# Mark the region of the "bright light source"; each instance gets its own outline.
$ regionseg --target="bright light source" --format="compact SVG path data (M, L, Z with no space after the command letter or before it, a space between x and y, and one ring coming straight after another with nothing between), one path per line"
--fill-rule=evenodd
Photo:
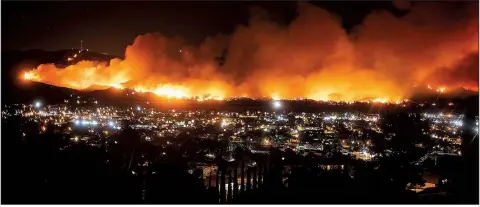
M274 101L273 104L274 108L280 108L282 105L283 104L279 101Z
M86 125L90 124L89 121L83 120L82 123L84 125Z
M41 103L40 101L36 101L35 103L35 107L38 108L40 108L42 104Z
M459 127L463 126L463 122L460 120L456 120L452 122L454 123L453 124L456 126L461 126Z
M264 142L265 145L270 145L270 141L267 139L265 139Z
M283 157L280 159L285 160L285 157Z
M74 121L75 125L79 125L80 123L80 121L78 120L76 120Z
M97 125L99 123L96 121L92 121L92 122L93 125Z
M114 125L113 121L109 121L108 124L109 126L113 127Z
M140 111L141 109L141 107L139 106L137 106L137 110Z

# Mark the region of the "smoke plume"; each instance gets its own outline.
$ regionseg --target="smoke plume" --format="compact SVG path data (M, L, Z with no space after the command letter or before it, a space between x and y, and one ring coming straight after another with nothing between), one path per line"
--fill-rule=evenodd
M134 88L140 91L150 91L160 95L179 97L196 97L223 98L236 96L261 97L292 99L301 97L319 100L370 100L379 99L393 101L407 98L411 95L414 85L430 85L434 87L463 87L478 90L478 3L427 2L421 3L415 2L402 7L411 9L405 16L397 17L386 11L375 11L366 16L362 23L349 34L341 26L341 21L325 10L306 3L299 3L298 8L298 16L287 26L278 24L270 20L267 13L259 9L252 9L252 15L248 25L239 25L231 36L216 36L206 38L204 42L197 46L188 45L180 38L169 38L157 32L138 36L132 44L126 48L125 59L114 59L107 63L85 61L60 69L51 64L41 65L32 71L25 74L26 78L54 85L78 89L83 89L96 85Z

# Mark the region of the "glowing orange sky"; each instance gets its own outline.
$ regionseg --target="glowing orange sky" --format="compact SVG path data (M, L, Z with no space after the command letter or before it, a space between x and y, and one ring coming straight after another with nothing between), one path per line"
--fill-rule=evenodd
M208 37L201 45L195 46L186 45L181 38L168 38L158 32L138 36L132 44L126 48L124 60L114 59L109 62L80 61L63 69L57 68L52 64L43 64L25 74L25 78L53 85L77 89L84 89L94 86L125 88L133 88L140 92L149 91L162 96L181 98L195 96L220 99L233 96L264 97L291 99L300 97L321 100L351 101L356 100L376 100L395 101L407 98L412 94L412 85L431 85L432 89L443 93L450 88L459 87L478 90L478 9L473 7L462 15L465 17L450 21L451 9L447 3L415 3L408 14L399 18L385 11L377 11L369 14L355 31L349 34L342 28L339 21L323 9L304 3L299 5L299 15L289 26L282 26L271 21L262 13L253 13L248 26L238 26L235 32L229 36ZM225 64L219 64L218 58L226 51Z

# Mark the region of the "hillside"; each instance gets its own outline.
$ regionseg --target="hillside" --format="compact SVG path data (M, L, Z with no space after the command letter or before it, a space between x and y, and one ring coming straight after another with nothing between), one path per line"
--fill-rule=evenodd
M22 68L32 68L44 63L53 63L60 67L65 67L68 62L71 64L83 60L90 60L107 61L116 57L92 52L85 52L80 53L76 50L47 51L39 50L31 50L29 51L8 51L2 52L2 103L30 103L34 100L41 99L46 103L61 103L67 100L77 102L76 97L81 96L83 100L97 100L102 103L107 104L123 104L127 105L138 104L144 104L148 102L154 103L158 106L169 107L174 102L176 107L187 106L215 107L219 107L219 103L211 102L194 103L194 102L182 100L173 101L158 97L151 93L136 93L131 90L121 90L113 88L107 88L104 86L92 86L85 90L81 91L65 88L52 86L41 83L23 81L20 76ZM416 87L415 92L411 99L415 103L436 103L437 107L447 106L451 102L461 103L465 102L472 103L467 105L478 105L478 92L471 91L461 88L446 91L444 94L424 87ZM250 107L257 108L270 108L264 101L258 101L246 99L240 100L236 99L220 104L228 108L246 108ZM320 105L314 101L305 100L303 101L289 101L287 104L292 108L309 109L314 110ZM337 105L326 107L324 103L321 108L325 109L330 108L341 108L346 106ZM68 57L71 57L77 53L77 57L72 61L68 61ZM354 107L350 106L346 108L358 107L364 108L364 106L358 105Z
M34 68L40 64L53 63L60 67L66 67L69 58L77 54L76 58L69 63L72 64L82 60L89 60L108 61L116 57L115 56L107 55L94 52L90 52L84 51L80 53L76 50L69 50L51 51L37 50L19 51L9 50L7 51L2 51L1 82L2 103L15 103L28 101L35 97L49 97L48 100L61 100L62 94L66 91L73 91L65 88L56 87L38 83L26 82L21 79L21 71L30 68Z

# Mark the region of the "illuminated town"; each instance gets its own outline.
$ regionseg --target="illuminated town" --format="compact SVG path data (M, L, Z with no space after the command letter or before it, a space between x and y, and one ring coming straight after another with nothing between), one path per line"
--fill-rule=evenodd
M49 131L60 134L70 142L64 148L82 142L94 147L103 147L117 142L109 138L128 128L137 130L143 142L150 142L162 147L181 145L177 138L186 134L200 140L209 140L221 143L218 149L202 149L196 161L200 163L210 162L216 157L221 157L229 162L235 161L232 155L233 148L239 147L253 153L268 154L272 147L284 151L289 148L299 155L306 156L310 153L323 157L330 157L334 154L340 153L349 157L366 161L373 161L382 156L388 156L392 151L387 149L382 153L375 153L372 149L373 144L372 137L380 135L387 140L393 135L384 133L382 126L382 117L378 114L371 114L356 112L346 112L298 113L281 111L282 101L278 100L271 103L272 111L253 111L235 112L204 110L159 110L138 105L125 108L103 106L94 101L95 106L76 106L76 104L43 105L40 101L30 104L18 104L7 106L2 113L3 122L7 122L13 117L21 117L25 122L32 121L36 124L37 128L33 133L43 134ZM436 143L427 152L425 157L436 154L457 156L461 154L461 131L463 116L459 114L427 113L411 113L407 116L421 116L421 121L427 123L428 128L422 129ZM417 144L418 148L426 148L421 144ZM23 136L28 136L27 132L22 132ZM476 123L478 127L478 116Z

